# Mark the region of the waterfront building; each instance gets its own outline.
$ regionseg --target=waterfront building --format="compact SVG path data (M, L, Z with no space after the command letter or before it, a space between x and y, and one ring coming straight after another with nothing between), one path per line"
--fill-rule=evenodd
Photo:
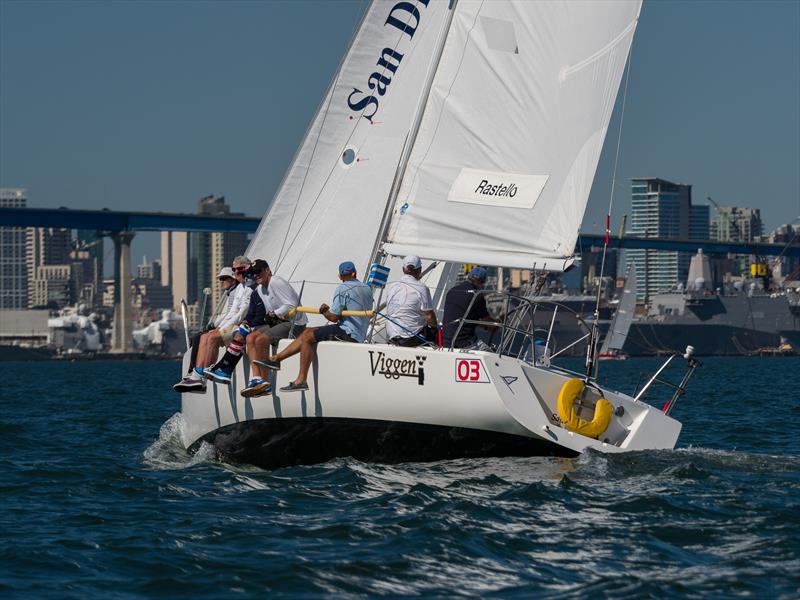
M75 293L76 289L71 264L71 230L63 228L43 227L29 227L27 231L27 239L28 307L38 307L53 304L62 307L76 300Z
M149 279L161 281L161 261L158 259L148 262L146 256L143 256L142 262L143 263L137 266L137 279Z
M711 219L710 226L711 239L720 241L743 242L752 242L763 233L763 225L759 209L730 206L721 206L717 208L716 215Z
M82 230L78 229L76 235L72 255L73 266L76 262L80 262L82 281L82 285L77 287L78 301L89 306L95 306L99 298L104 274L104 240L102 232L94 230Z
M690 229L702 232L702 209L693 213L691 199L691 185L673 183L663 179L650 177L632 179L632 216L628 235L645 238L686 239L690 237ZM636 269L637 291L637 301L647 301L653 294L673 288L686 280L691 255L685 252L632 249L626 251L626 265Z
M31 279L32 285L29 289L29 307L34 308L61 308L74 302L74 282L71 264L55 264L53 265L40 265L36 267L35 276Z
M763 227L760 210L746 207L721 206L716 209L716 215L711 219L710 228L710 238L719 241L744 242L752 242L762 235ZM714 261L716 270L720 271L726 279L741 276L749 276L752 259L750 256L739 256L732 258L718 258Z
M20 227L0 227L0 310L16 310L28 308L28 280L26 234L26 228ZM24 208L26 204L26 190L21 188L0 188L0 208Z
M132 295L132 306L142 312L149 310L171 309L173 305L172 293L170 289L162 285L161 282L152 278L136 278L131 281Z
M800 260L796 257L781 256L779 257L771 258L769 262L772 269L772 278L779 284L783 284L800 281ZM800 224L785 224L780 226L768 234L760 237L761 241L776 244L782 244L794 246L800 246Z

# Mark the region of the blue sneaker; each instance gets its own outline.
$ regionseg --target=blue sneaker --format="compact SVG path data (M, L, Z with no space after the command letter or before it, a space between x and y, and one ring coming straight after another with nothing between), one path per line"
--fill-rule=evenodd
M232 379L231 374L219 369L208 368L204 370L204 376L213 381L220 384L224 384L229 385Z
M196 367L194 368L194 372L198 374L201 377L205 377L205 370L204 368Z
M246 397L253 397L265 395L271 393L271 386L270 382L261 378L252 378L247 387L240 391L241 396Z

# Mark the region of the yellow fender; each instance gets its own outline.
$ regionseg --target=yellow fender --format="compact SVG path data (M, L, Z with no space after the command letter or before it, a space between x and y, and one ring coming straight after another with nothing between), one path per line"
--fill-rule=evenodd
M604 398L599 398L596 404L594 416L591 422L581 419L576 413L573 404L583 391L585 386L584 381L578 378L574 378L567 381L560 390L558 398L558 414L564 426L569 430L591 438L596 438L606 430L610 422L613 412L613 408L610 402Z

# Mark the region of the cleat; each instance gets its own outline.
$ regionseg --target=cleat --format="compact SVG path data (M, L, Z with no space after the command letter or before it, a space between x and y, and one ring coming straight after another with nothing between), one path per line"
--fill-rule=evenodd
M280 389L281 392L297 392L308 391L309 388L307 383L303 383L297 384L293 382L288 385L281 388Z
M240 391L241 396L246 397L254 397L266 395L271 393L271 383L260 378L253 378L249 383L247 387Z
M276 371L280 371L280 362L267 359L260 360L256 359L257 360L253 360L253 363Z
M205 377L217 383L226 385L230 384L232 378L230 374L220 369L215 369L209 368L204 371Z

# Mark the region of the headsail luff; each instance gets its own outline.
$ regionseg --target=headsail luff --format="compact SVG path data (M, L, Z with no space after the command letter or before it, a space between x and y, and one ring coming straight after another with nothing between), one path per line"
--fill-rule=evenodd
M458 4L397 201L384 250L393 256L411 253L433 259L536 269L561 270L570 262L642 3L628 0L531 2L512 0L505 2L463 0Z

